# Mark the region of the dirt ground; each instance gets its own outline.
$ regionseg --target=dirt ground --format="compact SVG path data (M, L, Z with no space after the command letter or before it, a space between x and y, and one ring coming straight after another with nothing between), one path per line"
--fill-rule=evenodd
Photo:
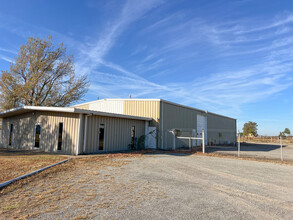
M4 218L37 219L229 219L293 219L293 165L203 156L195 154L171 153L143 154L119 154L84 157L79 157L59 166L18 182L2 190L0 196L1 203L0 208L0 216Z
M0 148L0 183L4 182L17 177L39 169L57 162L64 160L68 158L67 156L55 155L40 152L32 151L15 150L11 150Z

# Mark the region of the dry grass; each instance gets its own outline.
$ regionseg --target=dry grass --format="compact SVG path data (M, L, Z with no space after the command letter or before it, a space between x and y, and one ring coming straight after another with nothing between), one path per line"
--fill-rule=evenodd
M7 149L0 149L0 183L4 182L17 177L39 169L52 164L63 160L67 158L66 156L58 155L53 155L45 153L32 151L9 150Z
M271 137L269 136L259 136L257 137L241 137L241 142L262 143L270 143L279 144L280 142L280 140L278 136ZM284 145L285 144L289 144L287 145L293 144L293 137L291 136L289 137L283 137L282 141Z
M30 218L39 216L45 213L49 213L58 217L56 213L65 204L77 209L84 210L85 204L97 199L96 207L102 207L106 208L112 205L108 200L110 197L101 193L88 191L87 188L92 184L99 184L103 185L103 189L113 193L120 189L119 184L115 183L113 175L101 175L99 171L108 168L119 169L130 161L126 158L137 157L141 157L141 154L136 153L134 154L114 154L78 157L58 166L49 169L25 179L20 180L1 190L0 195L1 204L0 209L0 216L5 219L14 219L12 218L23 219ZM72 218L77 219L84 219L90 217L90 213L81 211L78 215L68 216L68 219Z

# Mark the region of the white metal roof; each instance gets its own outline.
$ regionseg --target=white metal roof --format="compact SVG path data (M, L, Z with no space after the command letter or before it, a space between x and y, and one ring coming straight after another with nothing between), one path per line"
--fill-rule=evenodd
M105 112L91 110L87 110L70 107L54 107L34 106L23 106L21 107L15 108L0 112L0 118L9 117L34 111L41 111L60 112L70 113L85 114L89 114L102 116L113 117L131 119L149 121L153 119L151 118L143 117L120 114L117 114Z

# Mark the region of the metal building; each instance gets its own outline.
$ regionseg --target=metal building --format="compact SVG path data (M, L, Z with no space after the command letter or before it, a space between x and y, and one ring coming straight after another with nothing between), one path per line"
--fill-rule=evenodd
M151 118L142 117L118 114L88 110L73 108L25 106L5 111L0 113L0 117L3 119L2 130L2 147L18 149L37 149L49 152L58 152L68 154L77 155L83 153L92 153L111 152L128 150L131 144L138 138L146 134Z
M76 155L83 153L113 152L127 150L132 146L134 147L140 137L145 137L144 144L145 148L160 149L171 149L191 146L190 141L179 138L180 135L184 136L200 138L203 130L205 132L205 145L218 144L230 144L236 141L236 119L231 118L206 111L174 103L160 99L103 99L74 106L69 108L61 107L48 107L26 106L13 109L0 113L0 118L3 118L2 133L2 146L20 149L38 149L51 152L57 152ZM192 140L192 146L199 146L202 144L200 140Z
M102 99L74 106L74 107L84 109L90 110L105 111L113 113L152 118L149 127L149 132L155 131L156 135L156 140L152 142L148 141L148 148L165 149L173 149L173 134L169 131L176 129L189 136L200 137L201 135L201 131L204 130L206 134L206 145L215 144L230 144L236 141L236 119L206 111L186 106L160 99ZM187 141L176 139L176 146L180 147L188 145ZM192 145L197 147L200 143L197 141L193 141Z

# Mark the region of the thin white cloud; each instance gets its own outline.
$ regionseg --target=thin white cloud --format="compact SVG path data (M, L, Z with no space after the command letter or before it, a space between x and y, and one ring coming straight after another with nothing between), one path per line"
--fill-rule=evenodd
M13 54L17 54L17 52L16 51L4 48L1 48L0 46L0 51L7 52Z
M267 25L263 25L256 27L252 27L248 29L249 28L244 28L241 30L234 32L237 34L245 34L254 32L258 32L263 31L274 28L291 23L293 23L293 13L289 13L284 17L279 17L274 20L271 24Z
M0 59L10 63L14 62L12 58L5 56L0 54Z
M150 10L155 7L162 3L162 1L158 0L140 1L128 0L122 10L118 18L113 22L109 24L103 32L103 34L98 40L92 48L85 48L82 52L82 58L77 64L77 68L79 72L84 73L88 73L98 67L103 60L105 56L114 45L119 35L132 23L137 20Z

